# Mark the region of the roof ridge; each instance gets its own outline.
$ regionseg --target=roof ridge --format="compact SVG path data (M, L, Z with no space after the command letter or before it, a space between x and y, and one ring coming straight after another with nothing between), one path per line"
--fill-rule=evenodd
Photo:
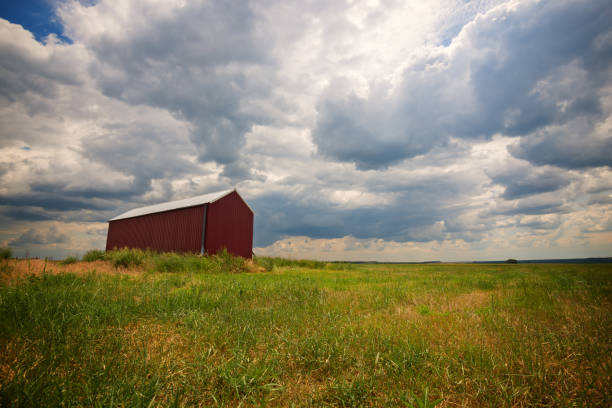
M132 209L110 219L109 221L136 217L144 215L168 211L211 203L220 199L235 191L239 194L235 188L232 190L226 190L204 194L188 198L161 203L135 208Z

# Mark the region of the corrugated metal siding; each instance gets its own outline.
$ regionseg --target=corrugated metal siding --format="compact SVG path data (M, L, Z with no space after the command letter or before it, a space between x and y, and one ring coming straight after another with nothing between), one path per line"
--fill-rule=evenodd
M106 250L125 247L145 249L149 248L153 250L165 252L170 251L200 253L203 225L204 206L185 208L159 213L144 215L132 218L121 219L109 222Z
M247 258L252 258L253 224L253 213L246 204L236 192L232 193L208 205L205 238L205 247L208 254L213 254L225 247L230 253Z

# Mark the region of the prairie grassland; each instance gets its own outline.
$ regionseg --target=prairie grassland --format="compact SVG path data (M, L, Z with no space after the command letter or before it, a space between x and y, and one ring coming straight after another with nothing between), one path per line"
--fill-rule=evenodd
M409 407L502 406L612 406L612 265L466 265L375 265L296 263L260 259L259 273L160 272L142 267L115 268L109 261L81 262L67 264L3 260L0 282L0 406L405 406Z

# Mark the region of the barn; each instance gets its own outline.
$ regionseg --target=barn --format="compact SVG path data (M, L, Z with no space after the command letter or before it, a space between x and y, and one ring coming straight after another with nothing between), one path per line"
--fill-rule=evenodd
M132 209L109 220L106 250L128 247L132 248L149 249L161 252L206 253L211 255L225 248L232 254L246 258L251 258L252 252L254 212L235 189L227 191L212 193L186 199Z

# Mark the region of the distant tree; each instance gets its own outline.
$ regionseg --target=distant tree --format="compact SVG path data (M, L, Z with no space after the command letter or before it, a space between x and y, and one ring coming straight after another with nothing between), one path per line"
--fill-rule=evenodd
M507 259L505 262L505 263L510 264L516 264L519 262L515 259Z
M6 260L11 258L13 254L11 248L5 247L7 248L0 248L0 259Z

